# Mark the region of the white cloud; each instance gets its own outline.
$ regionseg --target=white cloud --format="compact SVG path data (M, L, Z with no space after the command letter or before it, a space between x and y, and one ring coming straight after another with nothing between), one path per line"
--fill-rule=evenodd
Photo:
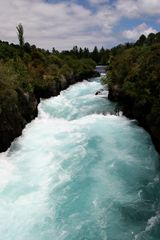
M115 2L115 7L117 11L117 14L121 16L131 18L138 17L139 15L139 8L137 0L117 0L116 4Z
M99 5L100 4L104 4L109 2L109 0L89 0L89 3Z
M48 3L43 0L14 0L14 2L10 0L1 0L0 17L0 39L5 40L12 42L17 42L16 26L20 23L22 23L24 27L25 35L25 40L40 47L47 48L51 49L53 46L59 49L63 49L70 48L74 45L78 45L92 47L95 45L101 46L105 44L110 41L111 37L108 33L110 33L114 23L113 17L109 16L112 14L109 11L92 13L92 11L74 2ZM102 29L105 29L105 33L103 30L103 36L99 36L102 34ZM107 18L107 26L106 23L106 16ZM112 39L113 42L113 36Z
M125 16L129 18L131 18L140 17L148 15L152 16L159 15L160 13L160 0L117 0L116 4L115 2L115 7L117 10L120 15L121 13L121 16Z
M144 34L144 35L148 36L149 33L155 33L157 32L156 29L154 29L148 26L147 24L143 23L130 30L125 30L122 34L125 39L132 40L136 40L138 39L140 35Z
M160 14L160 1L158 0L138 0L139 8L142 8L144 13L151 15L154 15L152 16Z
M48 3L44 0L1 0L0 15L0 39L16 43L18 42L17 38L16 27L19 23L23 23L25 34L25 40L40 47L48 49L55 47L59 49L65 49L72 48L73 45L86 46L92 48L96 45L101 46L110 47L122 40L121 39L122 34L117 35L114 32L114 28L119 21L124 18L139 18L143 16L158 14L160 11L160 0L117 0L114 5L110 5L108 0L87 0L94 5L94 9L85 7L79 4L75 0L65 1L60 1L57 3ZM137 31L141 32L155 30L148 26L147 27L143 25L142 30L127 30L123 32L123 36L127 39L135 39L136 33Z

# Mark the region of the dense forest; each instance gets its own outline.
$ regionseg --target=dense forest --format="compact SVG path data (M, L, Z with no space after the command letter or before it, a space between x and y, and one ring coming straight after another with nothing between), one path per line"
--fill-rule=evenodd
M15 90L20 88L27 92L36 94L50 87L55 82L60 85L61 82L64 77L71 81L73 77L76 81L77 80L90 77L90 75L95 74L95 68L96 64L106 64L109 58L110 51L106 50L102 47L99 51L96 46L91 53L88 48L81 49L76 46L74 46L72 50L59 52L53 48L52 53L47 50L38 48L34 45L30 45L29 43L24 43L24 40L20 40L20 45L10 44L8 42L0 41L0 75L1 87L0 98L3 99L3 104L5 104L6 91L11 93L7 96L15 95ZM2 100L0 102L2 105Z
M120 45L112 49L111 50L111 55L109 65L109 72L106 80L109 85L109 97L111 100L118 101L122 107L124 114L129 117L138 119L139 123L149 131L159 151L160 149L160 83L160 33L155 34L151 33L146 38L143 34L134 44L128 44Z
M26 123L31 121L37 114L37 106L40 98L47 98L56 95L71 84L81 80L96 76L95 65L107 65L108 74L105 80L109 87L109 100L118 101L125 115L132 118L136 118L150 133L159 151L160 149L160 133L159 129L160 121L160 33L155 34L151 33L146 37L143 35L134 43L121 44L109 50L102 47L100 50L95 46L92 52L87 48L82 49L75 46L70 50L60 52L53 47L52 51L41 49L24 41L23 25L19 24L17 30L19 45L7 43L9 42L0 41L0 137L0 151L6 150L15 137L19 136Z
M41 97L42 98L47 98L52 96L56 96L59 92L67 87L71 84L84 79L97 75L95 68L96 64L103 64L109 57L109 51L102 48L99 52L96 46L91 53L87 48L82 49L75 46L72 50L59 52L53 48L52 52L47 50L38 48L34 45L31 45L24 40L23 26L20 23L17 27L17 32L19 41L19 45L13 44L9 44L8 42L0 41L0 137L0 151L3 151L7 149L14 138L20 135L26 123L32 120L37 114L37 105Z

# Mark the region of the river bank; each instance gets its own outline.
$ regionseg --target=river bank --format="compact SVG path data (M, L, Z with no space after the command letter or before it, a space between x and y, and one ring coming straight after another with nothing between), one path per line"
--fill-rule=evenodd
M125 117L112 115L116 105L102 96L94 94L103 87L98 77L89 81L84 81L74 84L55 97L40 101L37 118L26 126L21 137L17 138L8 151L0 155L0 235L6 240L24 240L28 239L37 240L50 240L54 239L65 240L80 240L84 239L93 240L100 240L113 239L118 240L139 239L148 239L159 240L160 232L160 220L159 207L160 193L159 189L160 179L158 164L159 156L154 147L148 133L142 128L137 125L136 121L131 121Z
M94 77L99 75L99 74L93 71L89 72L88 72L82 76L75 76L73 75L67 78L66 76L61 76L58 81L53 81L52 84L48 85L49 86L39 88L35 88L34 92L32 93L26 92L21 88L16 88L15 92L17 99L13 99L12 103L9 103L7 107L0 109L0 137L1 135L0 144L0 152L3 152L7 150L10 146L13 140L21 135L23 130L27 123L31 122L36 116L37 118L38 110L38 105L40 101L41 98L46 99L44 98L49 98L53 96L57 96L63 90L69 87L70 85L83 80L85 78L89 78ZM6 98L5 96L5 100L6 102Z
M151 136L153 142L158 152L160 153L160 136L159 125L153 115L149 116L149 110L150 106L148 105L140 105L136 102L134 98L130 98L132 97L126 95L124 91L122 91L120 87L116 84L111 86L110 85L109 90L108 99L114 102L117 102L119 110L121 110L126 117L130 119L136 119L140 125L141 126L146 130L148 131Z

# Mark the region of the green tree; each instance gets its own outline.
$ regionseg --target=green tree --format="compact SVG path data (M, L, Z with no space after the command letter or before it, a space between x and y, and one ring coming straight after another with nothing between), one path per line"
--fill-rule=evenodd
M89 49L85 47L83 52L84 58L88 58L90 55Z
M156 42L156 34L152 33L151 32L148 36L147 40L147 44L150 45L151 45Z
M93 60L98 64L100 60L99 53L97 46L95 46L91 55Z
M22 24L20 24L15 28L17 29L17 33L19 41L19 44L21 48L24 46L24 30Z
M146 36L143 34L142 34L135 44L135 45L139 46L143 46L146 42Z

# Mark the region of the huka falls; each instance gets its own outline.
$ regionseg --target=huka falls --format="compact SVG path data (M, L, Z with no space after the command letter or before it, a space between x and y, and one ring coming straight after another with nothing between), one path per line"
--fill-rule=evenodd
M160 0L17 0L1 0L0 9L0 240L160 240Z
M15 140L7 151L0 154L0 239L7 240L122 240L160 240L160 187L159 155L153 145L150 135L140 126L136 120L130 120L121 114L115 114L116 103L107 100L108 92L107 88L96 95L97 91L104 88L98 76L72 85L57 96L41 101L38 107L38 116L31 122L27 124L20 137Z

